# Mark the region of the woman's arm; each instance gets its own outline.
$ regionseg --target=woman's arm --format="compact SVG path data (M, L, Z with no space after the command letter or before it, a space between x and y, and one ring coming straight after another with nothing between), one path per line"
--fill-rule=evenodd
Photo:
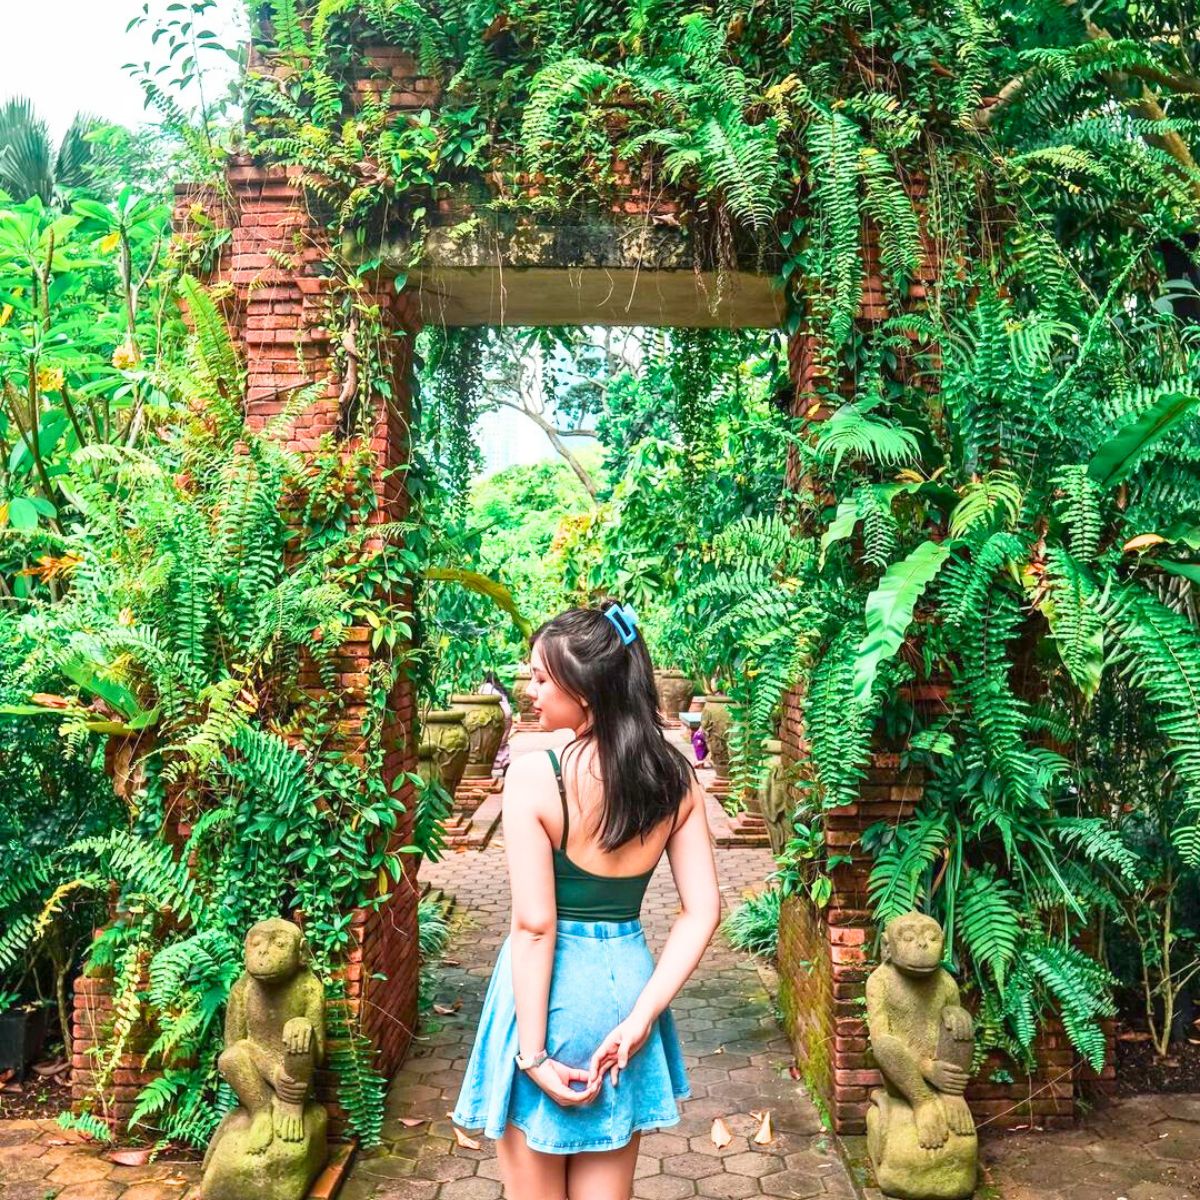
M502 825L511 891L510 953L520 1054L528 1059L546 1047L547 1015L555 950L557 918L551 842L540 815L551 802L557 803L557 793L548 759L542 773L538 755L525 755L513 762L507 775L502 806ZM581 1104L593 1098L598 1086L575 1092L567 1085L572 1081L589 1082L589 1073L548 1062L529 1072L530 1078L560 1103Z
M539 814L542 785L533 754L514 761L507 776L502 807L502 824L511 893L510 949L520 1051L527 1058L544 1048L549 996L556 937L556 913L551 843Z
M681 903L681 911L673 924L655 970L635 1005L635 1013L651 1022L662 1013L695 970L719 923L721 902L705 809L704 793L700 785L694 782L689 798L690 810L667 843L667 852Z
M681 903L681 912L673 924L656 967L639 996L630 1015L615 1028L595 1051L589 1067L593 1080L610 1071L614 1085L631 1056L644 1044L654 1023L695 970L720 920L720 897L705 810L704 792L697 782L685 802L691 806L666 846Z

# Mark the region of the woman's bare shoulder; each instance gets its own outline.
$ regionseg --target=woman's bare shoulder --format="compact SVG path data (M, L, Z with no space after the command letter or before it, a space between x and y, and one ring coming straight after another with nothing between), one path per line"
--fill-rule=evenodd
M548 753L530 752L518 756L512 760L505 774L504 789L504 801L533 793L542 793L554 787L553 772Z

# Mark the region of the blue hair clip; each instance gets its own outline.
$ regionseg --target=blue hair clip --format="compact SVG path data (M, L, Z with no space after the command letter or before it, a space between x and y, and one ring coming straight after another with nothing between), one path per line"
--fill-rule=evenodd
M631 605L627 604L622 605L614 604L603 611L604 617L612 624L619 634L624 645L630 645L637 637L637 617Z

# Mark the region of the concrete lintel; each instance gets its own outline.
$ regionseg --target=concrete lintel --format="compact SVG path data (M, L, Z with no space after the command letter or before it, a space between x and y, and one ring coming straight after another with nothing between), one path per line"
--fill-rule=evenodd
M409 286L419 294L422 322L450 326L632 325L713 328L778 328L784 320L783 297L768 277L743 272L699 273L679 269L499 267L459 268L421 267L409 275Z
M449 326L581 324L778 328L784 317L784 300L771 275L777 264L754 246L727 247L724 254L737 262L719 265L707 235L643 215L619 215L548 222L483 208L454 224L441 213L418 246L394 229L376 249L386 270L407 273L408 285L420 292L422 320Z

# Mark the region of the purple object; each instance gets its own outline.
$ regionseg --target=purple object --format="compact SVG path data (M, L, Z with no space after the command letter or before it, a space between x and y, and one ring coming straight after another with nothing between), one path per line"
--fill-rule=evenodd
M706 738L702 730L698 728L691 734L691 740L697 763L702 763L708 754L708 746Z

